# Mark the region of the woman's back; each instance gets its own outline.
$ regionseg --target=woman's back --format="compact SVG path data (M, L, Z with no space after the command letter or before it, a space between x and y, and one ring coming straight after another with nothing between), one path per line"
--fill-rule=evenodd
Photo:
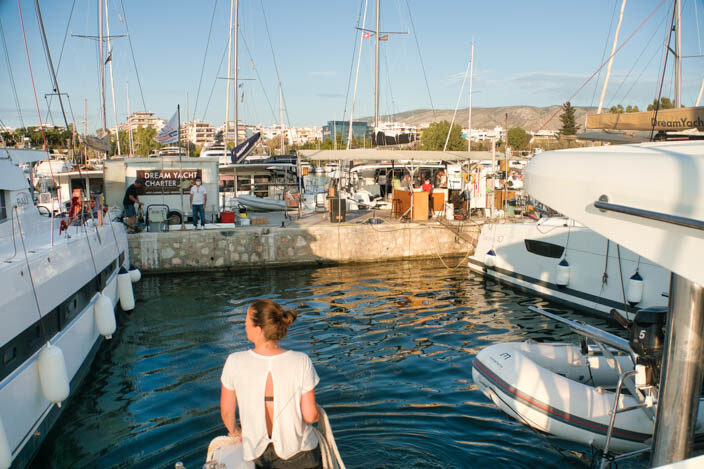
M250 350L231 354L226 361L222 376L222 384L227 388L235 391L240 409L244 455L247 460L255 459L272 442L277 455L285 459L299 452L314 449L318 441L312 431L312 427L303 420L301 408L301 396L314 389L319 379L310 359L306 354L289 350L275 355L262 355ZM267 382L271 380L269 392L267 392ZM268 396L274 400L264 400Z

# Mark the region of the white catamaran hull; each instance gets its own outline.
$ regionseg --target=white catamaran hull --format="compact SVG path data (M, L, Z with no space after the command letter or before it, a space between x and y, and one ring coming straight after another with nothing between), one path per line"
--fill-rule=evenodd
M481 351L474 359L472 377L479 389L507 414L528 426L573 442L604 448L615 392L606 388L615 388L619 374L606 358L599 354L582 355L579 347L571 344L543 344L512 342L489 346ZM642 408L617 415L610 446L611 451L622 452L645 448L653 430L653 421ZM638 404L636 400L627 394L621 394L619 402L619 408ZM624 370L634 369L631 360L627 355L616 356ZM704 431L704 424L700 419L697 423L696 432ZM704 404L700 400L699 414L704 416Z
M640 301L629 305L628 319L632 319L634 309L644 307L667 306L670 273L664 268L617 245L591 230L565 218L551 218L528 223L485 224L482 228L475 252L468 260L468 266L473 271L509 285L517 289L593 313L608 315L613 308L625 318L624 297L626 302L633 293L631 278L637 269L642 280ZM563 286L558 284L558 265L564 256L570 266L567 284ZM486 259L492 249L495 254L492 259ZM487 267L487 261L494 266Z
M69 401L76 391L102 341L94 309L100 291L108 297L114 309L119 299L117 280L120 267L129 268L126 233L123 224L107 222L96 230L90 221L84 226L70 226L68 236L55 231L53 245L51 241L51 220L37 215L35 207L29 207L14 217L14 224L8 219L0 227L0 239L9 243L0 243L0 259L6 260L0 266L0 352L4 360L0 365L0 414L13 467L27 466L62 411L45 397L40 380L38 357L48 341L62 351L70 387ZM13 247L12 234L13 228L19 246L17 252ZM22 222L22 236L18 228L17 216ZM23 244L28 251L25 258ZM37 303L41 312L40 322Z

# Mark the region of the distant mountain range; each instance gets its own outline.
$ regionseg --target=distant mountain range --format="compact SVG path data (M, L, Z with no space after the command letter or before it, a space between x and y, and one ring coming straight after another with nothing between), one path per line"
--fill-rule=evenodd
M505 115L508 114L508 128L520 127L527 131L538 131L544 124L544 130L559 130L561 126L559 117L562 112L560 105L545 107L523 106L511 106L487 108L472 107L472 128L477 129L492 129L497 126L503 127L505 122ZM452 121L453 110L436 110L434 114L431 109L417 109L390 115L379 116L382 121L401 122L418 126L432 122L446 121ZM596 113L597 107L584 107L574 106L576 122L583 130L586 113ZM458 110L455 119L455 123L463 128L467 128L468 118L468 108ZM372 116L358 119L370 123L374 122ZM545 124L554 114L554 116L545 126Z

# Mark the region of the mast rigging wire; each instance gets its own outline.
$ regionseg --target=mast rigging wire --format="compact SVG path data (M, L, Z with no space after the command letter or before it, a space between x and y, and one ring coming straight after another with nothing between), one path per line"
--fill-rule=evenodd
M42 17L39 2L38 0L34 0L35 10L41 33L43 49L52 82L52 87L55 94L56 92L60 105L62 114L67 131L69 126L64 107L62 98L53 64L45 31Z
M250 59L251 66L255 73L257 80L260 84L263 93L272 114L275 122L276 120L276 114L269 98L258 70L255 66L253 56L250 50L247 42L244 33L241 33L240 35L243 41L245 48Z
M131 54L132 59L140 92L141 99L143 104L144 112L147 112L147 108L143 92L141 81L139 74L138 69L135 58L133 46L131 40L131 36L129 32L127 21L126 12L124 5L123 0L120 0L127 38L129 43Z
M352 75L354 68L356 49L358 40L358 36L362 32L358 29L360 22L363 6L365 0L360 0L360 5L357 18L355 30L353 50L352 55L352 59L350 62L350 69L348 75L347 89L345 96L345 102L343 111L342 122L344 122L346 118L347 107L349 99L350 88L352 79Z
M609 29L607 35L607 39L604 44L604 48L602 53L601 62L603 62L605 57L609 42L609 38L610 38L616 11L618 3L618 0L614 0L614 8L612 12L612 16L610 22ZM601 69L597 76L595 84L591 102L590 101L590 106L594 105L595 96L599 86L599 82L601 77Z
M217 83L218 76L222 67L224 60L228 47L225 46L217 72L213 82L209 96L203 114L202 120L205 121L206 116L209 105L212 98L216 83Z
M201 71L197 94L195 104L193 109L193 113L192 120L195 120L196 113L203 79L203 77L206 65L206 61L211 37L213 28L213 24L215 16L218 1L215 0L214 5L213 12L211 18L210 26L205 51L203 58L203 63Z
M616 102L616 97L623 86L628 80L628 79L643 55L646 51L660 29L666 18L664 16L663 19L654 32L639 55L635 60L632 66L611 97L607 102ZM659 51L656 49L642 71L624 96L621 100L625 101L628 96L635 85L646 70L652 61L658 54Z
M650 135L650 139L652 142L654 135L654 131L661 99L664 80L667 63L670 51L670 45L676 17L677 6L677 2L673 2L673 10L672 14L671 27L668 31L667 36L667 40L661 72L659 79L658 87L659 89L656 95L656 100ZM681 25L677 26L681 28ZM678 51L679 54L682 51Z
M603 67L607 65L608 61L620 51L635 35L652 17L663 5L666 0L662 0L629 36L601 65L594 73L583 82L580 86L565 102L569 102L578 94L582 91L587 84L592 80ZM538 129L538 131L543 130L548 123L562 110L561 105Z
M68 37L69 29L71 22L76 3L76 0L73 0L72 6L66 28L62 44L61 49L56 68L56 75L58 76L61 64L66 42ZM51 111L51 104L53 100L53 95L49 95L47 103L47 118Z
M409 13L409 17L411 24L416 45L418 52L422 70L425 81L427 91L430 102L434 121L436 118L436 113L432 98L426 72L423 61L422 56L419 45L417 35L412 16L410 7L407 0L406 1L406 5Z
M287 123L290 128L291 125L290 120L288 112L288 108L285 97L283 92L283 88L281 78L275 56L267 19L263 4L263 0L260 0L261 7L267 35L269 43L273 61L276 73L279 86L281 90L281 95L286 116Z
M8 68L13 95L18 114L22 128L26 128L22 115L13 74L10 61L3 27L1 19L0 20L0 35L2 36L2 40L5 53L5 57Z

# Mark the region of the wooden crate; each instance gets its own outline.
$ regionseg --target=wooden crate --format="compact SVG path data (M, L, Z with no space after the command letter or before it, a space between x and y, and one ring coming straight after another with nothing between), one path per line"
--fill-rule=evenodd
M251 225L266 225L269 223L268 218L263 217L260 217L256 218L250 218L251 222Z

